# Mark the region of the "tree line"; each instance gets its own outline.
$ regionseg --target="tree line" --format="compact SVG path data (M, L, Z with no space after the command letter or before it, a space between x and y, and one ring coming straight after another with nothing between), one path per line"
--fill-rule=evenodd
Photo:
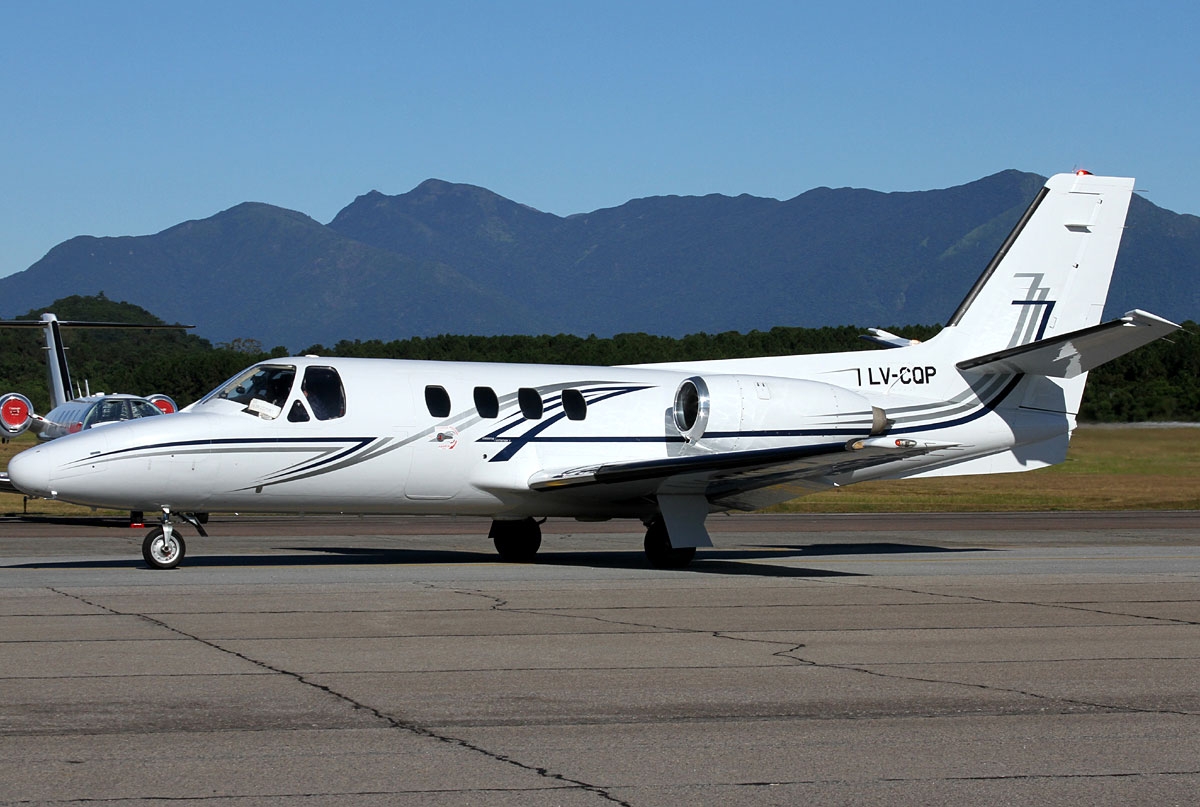
M428 360L610 365L716 359L874 349L856 326L812 328L778 327L766 331L699 333L677 338L635 333L607 337L560 335L490 337L454 335L396 340L341 341L331 347L312 345L301 353L331 356ZM254 362L289 355L283 346L266 351L252 338L216 345L185 331L100 330L67 328L65 338L73 380L81 387L85 379L92 392L165 393L185 406ZM1094 422L1200 421L1200 326L1189 320L1183 330L1091 371L1079 419ZM48 408L43 340L40 329L0 329L0 392L16 391L27 395L41 413ZM42 310L53 310L60 319L140 323L162 322L142 308L97 297L66 297L21 319L38 319ZM907 326L888 329L904 337L925 340L936 334L941 326Z

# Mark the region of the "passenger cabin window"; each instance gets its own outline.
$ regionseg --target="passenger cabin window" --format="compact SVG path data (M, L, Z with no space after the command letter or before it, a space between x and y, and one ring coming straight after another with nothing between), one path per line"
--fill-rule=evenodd
M344 389L337 371L330 367L313 367L306 368L301 387L304 396L315 418L320 421L341 418L346 412L346 403ZM288 420L292 419L291 412Z
M498 417L499 411L499 402L495 391L489 387L474 387L474 401L476 409L480 417L492 419Z
M562 394L562 402L564 410L570 420L580 421L586 419L587 409L587 404L581 392L576 389L565 389Z
M521 412L528 419L533 420L537 420L541 418L543 414L543 402L540 394L536 389L530 388L520 388L518 391L518 401Z
M428 385L425 389L425 397L426 405L430 415L440 418L449 417L451 410L451 402L449 394L444 387L436 385Z

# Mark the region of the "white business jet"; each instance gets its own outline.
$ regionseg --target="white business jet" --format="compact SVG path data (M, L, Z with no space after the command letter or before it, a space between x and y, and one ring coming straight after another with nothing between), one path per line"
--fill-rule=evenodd
M8 467L13 484L28 494L88 505L161 512L161 523L144 540L143 555L151 567L172 568L186 552L175 521L197 511L474 514L492 518L491 536L502 559L530 560L542 542L538 519L553 516L582 519L635 518L645 522L645 553L655 567L682 567L691 561L697 547L712 546L704 523L709 512L754 509L822 489L872 479L1026 471L1064 460L1088 370L1175 330L1179 326L1140 310L1099 325L1133 187L1133 180L1078 173L1057 175L1047 182L942 331L934 339L889 350L613 367L494 364L302 357L275 359L254 365L175 416L124 423L67 437L16 455Z

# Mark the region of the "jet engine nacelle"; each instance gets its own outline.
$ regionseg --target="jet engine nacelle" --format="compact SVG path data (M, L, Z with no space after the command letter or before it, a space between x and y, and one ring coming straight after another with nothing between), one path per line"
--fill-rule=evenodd
M33 419L33 408L29 399L19 393L7 393L0 396L0 436L7 438L15 437L27 430Z
M782 438L829 435L846 436L847 430L858 430L862 436L884 434L890 424L883 410L873 406L861 395L845 388L819 382L789 378L736 375L692 376L681 382L676 391L672 414L675 426L687 442L699 442L702 438L721 439L748 433L769 437L775 433Z

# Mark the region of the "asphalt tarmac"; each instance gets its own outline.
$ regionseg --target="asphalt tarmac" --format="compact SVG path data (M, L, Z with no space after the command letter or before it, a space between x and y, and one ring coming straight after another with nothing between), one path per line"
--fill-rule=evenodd
M658 571L644 566L638 524L549 521L537 564L497 563L481 520L412 518L213 518L207 539L185 532L190 553L177 571L151 571L140 560L141 531L76 520L29 522L0 519L0 804L407 805L1197 804L1200 798L1200 513L1081 513L947 516L741 516L709 518L715 543L686 571Z

